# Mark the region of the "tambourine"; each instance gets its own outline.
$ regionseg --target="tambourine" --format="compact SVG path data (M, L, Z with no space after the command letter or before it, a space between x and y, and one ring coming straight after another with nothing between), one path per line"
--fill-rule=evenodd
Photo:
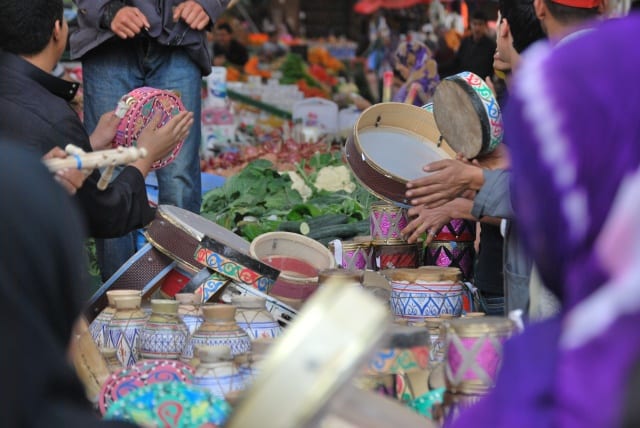
M135 390L149 384L177 381L184 383L191 383L194 372L194 370L191 366L176 360L158 360L144 360L131 367L122 369L109 376L102 386L98 403L100 412L104 415L113 403Z
M261 426L267 420L270 426L285 428L309 426L319 413L326 408L339 389L356 373L366 358L369 351L377 345L383 334L389 318L387 309L373 297L357 287L322 287L309 301L296 320L272 346L260 366L260 372L232 415L227 427L232 428Z
M360 183L376 196L389 202L408 206L409 202L405 195L407 182L428 175L422 170L423 166L436 160L455 158L455 153L441 137L432 114L422 108L402 103L382 103L371 106L363 112L354 126L353 134L348 138L344 150L347 163Z
M121 118L113 143L116 146L130 147L135 145L141 133L149 124L158 111L161 116L157 127L162 127L174 116L186 110L180 99L174 92L148 87L140 87L123 96L116 107L116 115ZM159 169L169 164L177 157L184 142L182 139L174 148L170 154L152 164L152 169Z
M154 247L174 260L182 267L192 273L198 272L204 268L209 268L231 279L246 283L262 291L267 292L273 284L280 272L276 269L252 257L249 253L249 242L227 229L199 215L178 207L166 205L160 205L157 211L156 218L150 223L145 232L146 238Z
M493 92L481 77L468 71L444 78L436 88L433 100L433 112L437 128L450 146L457 152L461 152L469 159L492 152L501 142L503 137L503 127L501 111Z

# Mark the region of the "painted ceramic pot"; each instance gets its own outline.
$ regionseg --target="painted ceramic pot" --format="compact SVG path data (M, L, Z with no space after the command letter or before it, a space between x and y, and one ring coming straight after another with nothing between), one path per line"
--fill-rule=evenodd
M110 373L114 373L123 368L117 356L117 350L114 348L102 348L100 351L104 358L107 364Z
M215 396L223 399L244 389L245 385L243 376L236 367L234 363L229 346L204 346L196 348L199 359L199 363L196 369L193 379L193 384L208 390Z
M123 367L130 367L140 360L140 336L148 317L140 308L141 298L138 294L138 296L119 296L115 297L116 312L110 322L108 328L108 333L111 345L116 349L118 359Z
M106 292L108 302L108 306L102 311L98 315L90 324L89 329L92 337L94 341L99 348L112 348L107 331L109 323L116 311L114 298L117 296L139 296L140 292L136 290L112 290Z
M436 317L446 314L459 317L462 313L463 305L463 287L459 281L460 277L460 269L430 266L417 269L394 269L384 272L389 279L392 290L390 303L393 312L396 317L417 321L422 320L428 317Z
M205 321L190 338L182 353L181 359L185 362L190 362L194 356L194 350L196 346L210 346L225 345L230 347L232 355L239 355L250 351L251 347L251 342L249 336L243 329L239 327L235 320L236 307L224 304L208 304L202 306L202 309Z
M235 315L236 324L246 331L252 341L262 338L274 338L278 336L282 333L282 328L271 314L266 308L264 299L252 296L232 296L232 303L237 309Z
M179 302L178 313L178 317L181 318L185 325L187 326L189 334L193 334L200 326L204 321L201 309L200 308L199 299L197 295L193 293L177 293L174 298Z
M178 359L182 353L187 341L189 333L187 328L183 321L178 317L178 302L173 300L159 300L151 300L152 312L142 331L140 341L140 350L142 358L149 359Z

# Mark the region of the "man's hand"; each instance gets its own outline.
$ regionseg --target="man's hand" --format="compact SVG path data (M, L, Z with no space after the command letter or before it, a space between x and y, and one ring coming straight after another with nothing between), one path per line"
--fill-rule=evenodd
M140 148L145 148L148 154L145 158L140 159L132 164L140 170L145 177L148 173L152 163L165 157L173 150L178 143L187 137L194 122L193 113L184 111L173 117L162 127L158 128L162 114L156 112L152 119L140 134L136 144Z
M111 30L119 37L123 39L132 38L139 34L144 28L148 29L150 26L146 16L136 7L125 6L118 11L111 23Z
M55 173L54 178L70 195L74 195L82 186L87 176L82 170L74 169L62 169L64 170L59 170ZM43 156L43 160L58 158L65 159L68 155L65 151L58 147L55 147Z
M95 151L103 150L111 147L112 142L115 136L120 119L116 116L114 111L105 113L101 116L95 129L90 138L90 142L93 149Z
M429 244L443 227L446 224L455 218L477 221L471 214L473 203L470 199L456 198L439 207L430 209L424 206L417 206L413 207L408 210L408 216L412 219L409 223L400 233L411 243L416 242L424 232L426 237L425 245Z
M411 204L417 206L425 205L430 208L434 208L444 204L453 199L458 197L468 190L478 190L482 184L483 180L482 170L477 166L461 160L445 159L428 164L422 169L426 172L431 174L424 177L408 182L406 187L409 189L406 193L407 198L411 200Z
M200 4L193 0L188 0L181 3L176 7L174 8L173 19L176 22L180 19L184 20L185 22L191 29L200 31L207 27L210 23L210 19L206 12Z
M426 241L425 245L432 241L438 232L444 225L450 221L452 217L449 214L446 205L433 209L430 209L424 206L419 206L413 207L408 210L408 216L412 219L405 228L400 233L405 237L408 243L414 243L421 237L423 233L426 233Z

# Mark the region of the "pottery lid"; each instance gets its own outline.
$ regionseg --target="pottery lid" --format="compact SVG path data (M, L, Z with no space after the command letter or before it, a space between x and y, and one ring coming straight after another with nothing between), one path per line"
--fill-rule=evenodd
M336 269L326 269L319 272L318 277L318 285L325 285L329 284L342 285L361 285L364 277L364 272L360 270L344 269L334 268Z
M195 305L199 303L199 301L198 296L194 293L179 293L175 294L175 296L176 302L177 300L180 304L187 305Z
M111 290L106 292L109 307L110 306L115 307L115 302L114 298L117 296L140 296L140 292L136 290Z
M140 308L141 304L141 297L139 294L135 296L128 295L114 296L115 305L117 309L133 309Z
M415 269L410 268L390 269L383 270L381 273L391 281L407 281L413 283L417 281L431 281L433 282L448 281L458 282L461 277L461 273L460 269L451 267L429 266L425 266Z
M179 302L174 300L162 299L151 299L151 309L153 314L176 315L178 311Z
M236 307L232 305L224 304L207 304L202 306L202 310L204 318L208 321L214 321L212 322L221 321L235 321L235 317Z
M266 299L256 296L235 295L231 297L231 304L239 308L254 309L265 309L266 307L265 305Z
M214 363L220 361L231 361L233 358L231 353L231 349L229 346L221 345L214 346L196 346L197 355L201 363Z
M515 324L508 318L497 316L486 316L482 317L460 318L452 320L447 320L445 326L447 330L447 334L452 331L463 336L480 336L488 334L503 335L515 332Z

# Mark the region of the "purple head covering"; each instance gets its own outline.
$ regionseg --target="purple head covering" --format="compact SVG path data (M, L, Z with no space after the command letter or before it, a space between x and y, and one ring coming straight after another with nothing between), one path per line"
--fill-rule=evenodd
M437 85L440 81L437 69L437 65L426 45L416 41L400 43L395 52L396 66L401 65L408 68L409 75L406 81L394 95L393 101L400 102L405 102L409 93L411 86L414 82L418 84L418 90L413 100L413 105L422 106L431 101Z
M640 35L640 15L603 23L594 29L554 48L547 44L534 45L524 56L505 115L505 133L512 142L512 199L523 236L546 284L563 299L563 312L558 317L532 326L505 346L504 363L495 388L479 405L464 413L454 427L620 427L630 373L640 361L640 174L640 88L634 79L640 66L640 56L634 54Z

